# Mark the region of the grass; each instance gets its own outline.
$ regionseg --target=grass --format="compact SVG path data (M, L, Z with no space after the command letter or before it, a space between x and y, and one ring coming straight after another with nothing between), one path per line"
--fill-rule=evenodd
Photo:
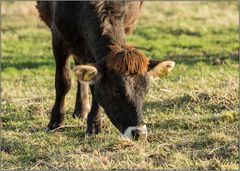
M85 121L76 120L71 117L74 105L76 86L76 80L73 76L73 86L67 97L67 116L65 124L67 125L63 131L48 133L44 132L54 100L54 62L51 50L51 36L49 30L38 18L34 6L34 2L16 2L12 3L2 2L2 70L1 119L2 123L1 142L2 169L6 170L19 169L69 169L73 168L82 169L213 169L231 170L237 169L238 153L237 143L239 114L237 109L238 103L238 63L237 59L238 43L238 22L237 2L146 2L138 23L135 33L128 38L128 42L141 49L150 57L156 59L171 59L176 61L176 67L168 77L156 82L152 82L152 88L146 98L144 107L145 119L149 133L147 141L137 142L130 142L122 140L119 136L118 132L112 125L107 117L103 114L103 130L101 134L91 137L85 137L86 125Z

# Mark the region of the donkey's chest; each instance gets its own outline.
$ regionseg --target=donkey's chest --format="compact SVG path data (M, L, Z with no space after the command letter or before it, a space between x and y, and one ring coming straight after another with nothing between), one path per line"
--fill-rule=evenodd
M76 42L70 47L70 52L72 56L73 54L74 60L77 64L94 63L95 61L95 59L93 55L89 49L86 45L83 40L80 40Z

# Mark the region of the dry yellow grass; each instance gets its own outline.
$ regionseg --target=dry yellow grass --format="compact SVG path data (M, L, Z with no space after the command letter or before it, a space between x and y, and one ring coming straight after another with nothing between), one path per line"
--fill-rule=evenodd
M138 26L134 35L128 37L128 41L142 50L149 56L160 60L170 58L176 61L176 67L170 75L162 80L152 83L152 88L146 97L146 101L143 109L149 133L147 141L139 142L123 141L103 111L103 132L97 136L89 137L85 136L86 122L72 119L71 114L74 105L76 85L76 81L74 77L72 89L67 97L67 110L66 127L61 131L56 131L49 134L44 132L54 100L54 61L51 50L51 37L49 29L44 25L38 17L34 6L36 2L16 2L12 3L2 2L2 46L3 50L2 69L1 119L3 128L1 132L1 170L26 169L38 170L49 169L61 170L66 169L155 169L211 169L232 170L238 168L237 162L239 153L237 143L239 114L237 110L238 106L238 63L236 58L233 54L237 54L238 50L237 19L238 21L237 2L145 2L145 6L140 17Z

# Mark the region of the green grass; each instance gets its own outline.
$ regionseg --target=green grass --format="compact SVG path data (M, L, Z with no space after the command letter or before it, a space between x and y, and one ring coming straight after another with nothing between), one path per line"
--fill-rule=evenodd
M238 102L238 64L237 60L238 40L238 22L237 2L146 2L134 34L127 38L129 43L141 49L150 57L156 59L171 59L176 61L176 67L168 77L156 82L152 82L152 88L146 98L144 109L144 114L149 133L147 141L137 142L127 142L121 139L118 132L112 125L106 115L103 114L103 130L101 134L91 137L85 137L86 121L75 120L71 116L75 102L76 78L73 76L73 86L67 97L67 117L65 123L66 127L63 131L51 133L43 132L49 120L51 108L54 102L54 62L51 50L51 36L48 28L38 19L37 14L33 6L35 2L21 2L9 3L3 2L2 15L2 82L1 119L2 123L1 142L2 169L16 169L20 168L37 169L140 169L220 169L224 170L237 169L238 154L237 139L238 134L237 125L239 114L237 110Z

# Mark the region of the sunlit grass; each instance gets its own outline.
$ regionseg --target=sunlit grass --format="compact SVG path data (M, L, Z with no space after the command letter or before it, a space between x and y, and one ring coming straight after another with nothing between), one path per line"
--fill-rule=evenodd
M215 169L229 170L237 169L238 150L237 145L237 121L239 117L237 110L238 102L237 92L238 84L238 65L237 61L238 39L237 22L238 18L237 2L146 2L134 35L128 37L129 43L144 51L150 57L156 59L171 59L176 61L176 67L168 77L156 82L152 82L152 88L145 99L144 111L149 133L148 140L143 142L129 142L121 139L118 132L112 125L106 115L103 114L103 130L101 134L91 137L85 135L86 125L85 121L75 120L71 116L75 102L76 80L73 76L73 86L66 100L67 110L66 127L63 131L51 133L43 132L49 120L51 108L54 102L54 74L55 66L51 48L51 37L49 29L40 21L34 8L34 2L18 2L10 3L2 2L2 13L2 74L1 117L3 128L1 132L2 138L1 148L2 152L2 169L16 169L20 168L37 169L69 169L73 168L82 169Z

